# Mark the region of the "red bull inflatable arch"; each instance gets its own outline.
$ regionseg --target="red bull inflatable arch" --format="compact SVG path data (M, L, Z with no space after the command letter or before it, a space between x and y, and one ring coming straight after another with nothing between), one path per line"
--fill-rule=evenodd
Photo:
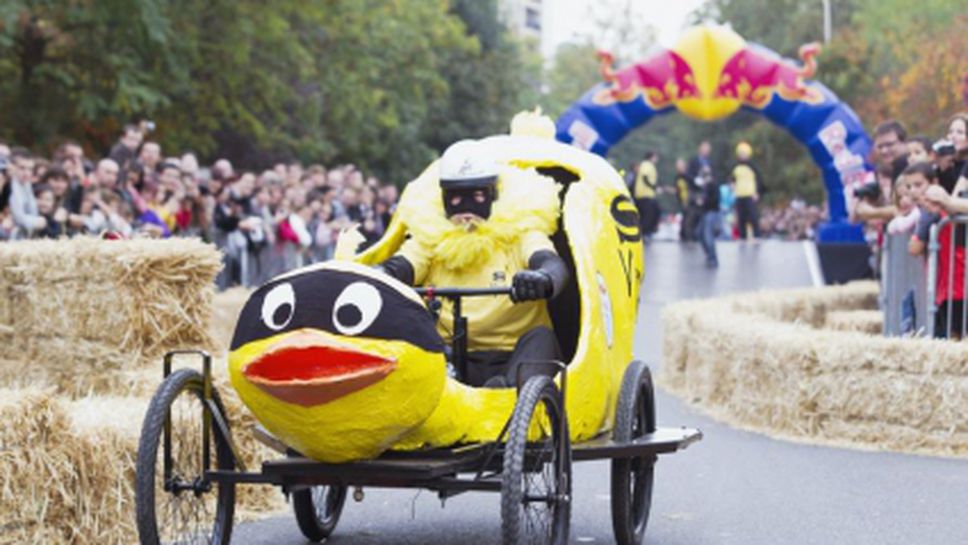
M769 49L749 43L729 28L720 26L698 26L685 31L674 48L661 50L635 65L619 70L613 69L610 55L600 52L604 81L587 92L559 118L556 124L558 140L604 155L630 131L649 122L654 116L676 110L694 119L705 121L721 119L742 108L760 113L775 124L784 128L803 143L822 172L829 204L830 222L820 229L818 240L824 242L851 242L863 240L860 228L847 223L848 198L852 198L852 188L873 180L872 168L866 159L871 148L871 141L857 115L822 84L811 80L816 70L815 56L819 51L819 45L809 43L800 49L802 65L783 58Z

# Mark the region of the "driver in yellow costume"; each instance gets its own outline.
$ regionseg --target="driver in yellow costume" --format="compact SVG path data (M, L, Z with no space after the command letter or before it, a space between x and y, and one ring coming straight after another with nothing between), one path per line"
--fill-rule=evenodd
M462 381L471 386L504 387L514 384L519 365L524 361L562 360L561 351L551 325L545 301L558 295L569 280L568 268L556 252L547 234L531 229L508 230L491 225L492 208L500 198L501 170L479 141L466 140L450 145L439 161L439 179L444 213L455 231L449 248L465 252L477 252L480 259L471 259L472 266L456 268L433 241L422 239L418 231L412 231L397 253L380 265L384 272L409 285L470 288L511 286L511 296L468 297L462 301L462 310L469 326L467 374ZM436 327L446 341L450 341L452 323L446 306Z

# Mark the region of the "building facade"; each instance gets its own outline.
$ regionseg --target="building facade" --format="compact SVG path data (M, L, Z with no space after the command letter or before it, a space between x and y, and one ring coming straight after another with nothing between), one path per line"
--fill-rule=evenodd
M517 36L534 41L539 51L541 47L546 32L542 0L500 0L499 7L501 19Z

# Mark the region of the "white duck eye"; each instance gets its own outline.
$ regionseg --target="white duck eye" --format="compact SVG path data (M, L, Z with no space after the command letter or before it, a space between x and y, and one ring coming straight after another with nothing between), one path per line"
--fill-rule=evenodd
M360 281L348 285L337 298L333 310L333 323L339 332L346 335L356 335L362 332L371 325L379 314L382 307L382 297L376 288L370 284Z
M263 301L262 308L262 320L267 327L275 331L279 331L288 325L294 315L295 305L295 296L293 288L290 283L283 283L271 289L266 295Z

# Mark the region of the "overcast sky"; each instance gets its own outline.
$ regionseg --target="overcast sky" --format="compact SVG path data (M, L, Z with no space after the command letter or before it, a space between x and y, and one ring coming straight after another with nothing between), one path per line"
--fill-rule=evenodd
M543 48L543 54L547 57L552 56L557 46L589 32L592 18L591 6L601 4L604 0L543 0L544 22L548 32ZM687 15L703 4L703 0L637 0L637 5L643 18L643 25L651 24L657 29L659 41L663 46L670 47L674 44L685 24Z

